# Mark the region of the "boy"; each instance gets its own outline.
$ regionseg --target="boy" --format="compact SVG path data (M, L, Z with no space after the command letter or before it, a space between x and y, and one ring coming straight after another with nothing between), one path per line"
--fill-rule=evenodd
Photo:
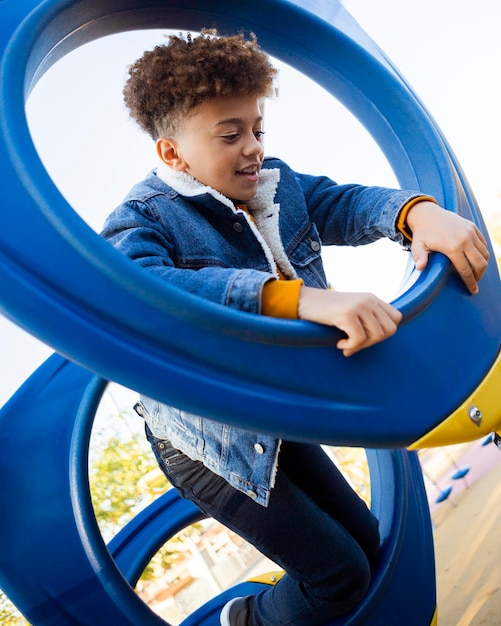
M105 224L103 235L119 250L165 281L215 302L255 314L302 319L338 327L347 335L336 345L347 357L396 333L401 313L371 294L341 293L328 290L320 254L321 245L364 245L384 235L411 248L417 268L425 268L430 250L446 253L471 293L476 293L489 258L485 240L475 225L439 207L434 200L417 192L337 184L327 178L297 174L279 159L264 158L261 102L271 91L276 72L254 38L246 40L243 35L220 38L208 31L195 38L170 37L168 43L145 54L131 66L123 97L132 117L154 139L161 165L134 188ZM216 422L142 397L135 410L145 418L147 434L162 470L179 493L253 544L287 572L274 587L251 597L234 599L223 608L221 626L314 626L346 614L362 599L369 585L371 565L379 547L378 522L318 446L280 440Z

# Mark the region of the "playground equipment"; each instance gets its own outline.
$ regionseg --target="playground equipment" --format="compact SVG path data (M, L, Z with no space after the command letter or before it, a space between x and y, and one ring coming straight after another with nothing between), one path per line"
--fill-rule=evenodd
M495 399L500 380L501 301L497 269L492 265L482 280L480 295L471 298L443 258L436 254L425 273L409 275L408 288L393 303L404 313L404 323L395 337L347 360L334 349L338 331L302 322L266 319L222 308L158 282L112 249L74 213L47 175L34 148L23 111L30 90L43 73L67 52L100 36L137 28L199 29L213 23L221 33L253 29L265 51L307 73L340 100L361 120L382 148L403 187L421 189L485 229L473 196L445 140L403 78L338 2L262 0L262 10L229 0L4 0L0 5L0 169L3 186L2 227L0 234L0 308L5 315L64 355L50 358L0 412L0 438L4 445L0 468L8 508L0 522L0 585L33 624L162 624L130 589L142 564L179 524L195 518L189 505L163 500L107 549L97 529L88 492L85 463L90 424L107 379L193 412L289 438L383 449L369 453L374 508L382 523L383 549L369 594L360 608L339 624L431 624L435 613L434 573L430 526L420 471L414 455L390 449L426 447L476 439L501 428L501 416ZM186 620L186 624L215 624L215 612L225 599L220 597ZM152 532L155 539L131 556ZM421 546L417 558L412 547Z
M0 417L0 438L7 453L1 461L2 476L10 475L3 489L4 500L9 502L9 509L0 519L0 586L34 625L151 625L164 623L135 594L132 588L154 553L178 531L199 519L201 515L190 502L180 500L173 491L168 492L130 522L106 547L99 531L89 495L87 453L94 414L106 384L101 378L55 354L33 375L5 406ZM371 589L363 604L350 617L350 621L338 620L331 624L398 624L404 615L408 624L431 624L435 608L433 545L426 497L416 456L402 451L380 450L367 452L371 470L372 507L380 521L383 546ZM231 596L254 591L266 583L244 583L218 596L186 619L182 626L216 626L221 605ZM19 468L27 440L25 432L30 432L29 472ZM23 416L23 429L17 428L18 416ZM415 545L420 545L419 554L415 553Z

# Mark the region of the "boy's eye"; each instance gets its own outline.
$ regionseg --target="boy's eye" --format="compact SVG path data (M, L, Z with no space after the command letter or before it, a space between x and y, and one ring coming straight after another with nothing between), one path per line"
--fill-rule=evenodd
M237 141L240 137L240 133L232 133L228 134L222 135L222 139L228 142L233 142ZM254 136L259 140L264 136L265 132L262 130L255 130L257 131L253 131Z

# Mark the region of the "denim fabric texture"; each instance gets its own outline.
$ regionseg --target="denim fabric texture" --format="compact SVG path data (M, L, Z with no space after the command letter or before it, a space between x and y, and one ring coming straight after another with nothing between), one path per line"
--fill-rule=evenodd
M145 180L134 186L124 201L106 220L102 234L118 250L164 280L213 302L254 313L260 313L262 286L276 275L264 248L258 239L247 215L211 189L201 186L199 195L182 195L164 182L153 170ZM278 228L284 250L297 275L309 287L327 287L326 279L321 258L321 245L362 245L387 237L404 245L404 238L395 228L397 212L410 200L423 194L414 192L356 185L339 185L328 178L297 174L279 159L266 158L262 170L275 170L278 180L274 199L267 208L278 213ZM252 199L248 204L252 210Z
M136 405L136 411L141 414L156 437L170 440L173 446L181 450L191 458L202 462L207 467L224 478L234 487L261 504L267 504L274 480L274 468L276 467L280 441L273 437L247 431L173 408L142 395L141 402Z
M322 245L363 245L385 236L406 246L404 238L396 229L395 222L400 209L410 200L423 194L416 192L348 184L342 186L327 178L296 173L283 162L274 158L265 158L257 193L247 204L259 227L241 210L218 192L197 182L158 169L149 173L145 180L134 186L124 201L107 219L102 234L118 250L163 280L213 302L256 314L260 314L262 289L266 282L278 277L278 269L287 276L301 278L307 286L328 288L321 257ZM156 437L168 439L191 458L200 461L259 504L267 506L274 483L280 440L221 424L142 397L138 410Z
M361 499L355 493L320 446L284 441L281 448L276 483L266 509L237 490L198 461L194 461L172 446L170 442L156 438L147 430L147 434L160 466L169 480L182 496L191 500L206 514L233 530L285 570L286 574L277 584L251 598L249 626L314 626L346 614L362 599L369 585L371 566L379 546L378 522Z

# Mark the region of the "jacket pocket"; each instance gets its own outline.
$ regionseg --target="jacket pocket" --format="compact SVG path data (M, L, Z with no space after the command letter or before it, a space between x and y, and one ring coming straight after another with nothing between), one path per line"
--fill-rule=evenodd
M318 230L315 224L311 222L308 228L296 246L289 254L290 261L299 277L303 279L306 285L315 287L326 288L328 286L321 255L322 245Z

